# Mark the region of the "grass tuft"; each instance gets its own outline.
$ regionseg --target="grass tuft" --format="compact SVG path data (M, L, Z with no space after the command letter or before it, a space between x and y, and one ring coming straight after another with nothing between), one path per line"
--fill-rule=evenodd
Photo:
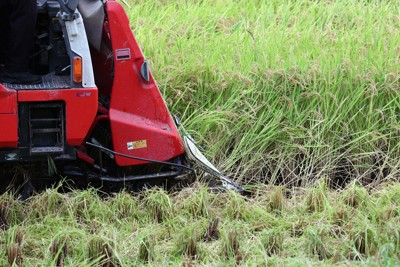
M185 242L185 244L184 253L186 257L196 258L198 254L197 241L195 239L191 238L187 241L189 242Z
M155 241L153 236L145 236L140 242L138 255L139 259L145 263L147 263L153 260L154 260L155 252Z
M10 244L7 248L6 253L8 260L9 265L12 266L14 265L21 266L23 262L22 248L17 244Z
M24 237L24 233L21 227L15 227L11 229L10 230L7 240L7 243L6 254L8 261L9 265L12 266L15 264L18 266L21 266L23 262L23 257Z
M349 206L355 208L357 208L362 205L367 204L369 201L370 197L367 191L364 187L359 186L354 182L350 184L349 185L342 194L342 198L344 203Z
M218 230L219 222L220 222L219 218L215 218L215 219L210 220L207 229L203 236L204 241L208 242L219 239L220 235L219 228Z
M370 225L367 221L363 220L359 220L354 222L356 225L351 230L350 235L350 239L353 245L355 250L354 257L360 259L364 257L372 256L376 254L378 248L377 244L378 242L376 229Z
M271 194L270 196L269 207L271 211L281 211L284 209L285 205L285 201L284 188L282 187L274 187L272 192L269 194Z
M103 238L98 236L94 236L89 240L88 245L88 252L89 258L92 262L97 264L103 267L110 267L115 266L113 260L113 249L111 245Z
M264 230L264 231L260 233L260 238L263 248L265 252L268 256L280 255L283 250L284 232L284 231L285 230L277 228L279 229L274 229Z
M337 225L342 226L348 221L351 215L350 211L346 208L348 207L338 206L340 207L335 207L335 209L333 211L332 217L333 223Z
M225 209L227 216L231 218L232 220L237 219L242 219L244 214L245 213L246 213L245 209L246 203L245 199L242 196L235 192L231 191L230 191L228 193L227 191L227 197L225 205Z
M200 234L202 230L203 226L202 227L203 221L197 221L193 223L193 224L183 228L179 231L182 232L178 235L178 239L176 241L177 254L182 256L187 259L191 258L194 260L202 259L201 258L203 255L199 245L201 238Z
M53 261L53 265L59 267L63 267L65 263L65 258L68 256L69 252L68 246L67 239L62 240L62 241L54 239L52 242L49 249L54 259Z
M329 204L327 198L327 187L324 179L321 179L309 190L306 196L305 203L306 210L310 212L320 212L328 208Z
M313 255L317 256L319 260L325 260L330 256L326 243L327 234L325 229L318 227L312 226L310 226L306 228L304 235L306 239L306 247L308 252L312 255Z
M237 265L241 263L243 259L243 255L240 249L240 245L239 234L236 230L232 229L231 229L223 236L222 243L222 255L224 255L228 260L233 259L234 259L235 264L237 264Z
M164 191L160 189L151 189L143 192L142 206L144 206L152 216L152 220L157 223L161 223L171 217L174 213L174 208L171 201L170 196Z
M9 212L6 206L0 205L0 230L6 230L9 226Z
M137 199L133 196L130 194L126 192L122 192L109 199L108 203L109 205L108 206L111 211L116 218L127 221L134 220L138 220L141 216L141 215Z

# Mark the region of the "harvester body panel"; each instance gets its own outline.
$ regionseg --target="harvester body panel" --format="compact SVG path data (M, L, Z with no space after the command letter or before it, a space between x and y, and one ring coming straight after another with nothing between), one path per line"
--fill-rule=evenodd
M133 156L163 161L167 161L184 153L183 146L178 132L155 81L149 72L148 82L141 72L143 64L147 64L140 48L131 31L128 18L121 5L113 0L106 3L114 61L115 72L111 95L110 111L109 112L114 149L118 152ZM118 165L125 166L141 164L145 162L116 155L116 161Z
M5 147L16 148L18 145L18 125L17 102L17 91L13 90L3 87L0 83L0 125L1 129L0 138L0 148Z

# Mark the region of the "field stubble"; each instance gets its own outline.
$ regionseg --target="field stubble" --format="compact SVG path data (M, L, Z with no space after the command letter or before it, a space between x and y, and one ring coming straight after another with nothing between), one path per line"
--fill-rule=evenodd
M217 193L210 192L205 186L198 184L171 194L159 189L152 189L133 195L124 192L108 197L101 197L95 190L77 191L62 195L55 189L50 189L22 203L10 195L0 196L0 251L6 252L0 255L0 266L14 263L20 266L231 266L256 266L279 265L293 266L316 265L345 265L394 266L400 263L400 187L398 183L381 185L379 189L370 189L351 183L343 190L330 190L325 180L319 180L307 188L287 188L279 186L260 185L252 188L252 197L243 197L233 192Z

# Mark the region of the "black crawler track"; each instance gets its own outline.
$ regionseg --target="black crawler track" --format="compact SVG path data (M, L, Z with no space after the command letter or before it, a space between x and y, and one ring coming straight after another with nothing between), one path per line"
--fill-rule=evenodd
M16 165L4 164L0 165L0 194L10 191L14 192L17 196L23 200L34 194L50 188L57 187L60 192L68 192L72 190L84 190L90 188L95 188L106 194L118 192L122 190L126 190L130 192L139 192L145 188L159 186L168 190L181 187L186 186L194 181L194 177L193 173L177 168L168 169L163 166L155 164L152 165L148 164L134 170L129 170L132 174L120 177L113 176L105 170L96 165L92 166L80 161L74 161L67 164L65 162L52 164L48 163L20 164ZM182 159L176 159L175 161L182 161Z

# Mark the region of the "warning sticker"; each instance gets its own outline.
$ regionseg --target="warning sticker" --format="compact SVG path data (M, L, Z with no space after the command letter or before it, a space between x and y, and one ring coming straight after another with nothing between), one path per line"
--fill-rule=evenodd
M147 140L137 140L139 141L128 142L127 145L127 149L130 150L138 149L142 148L146 148L147 146Z

